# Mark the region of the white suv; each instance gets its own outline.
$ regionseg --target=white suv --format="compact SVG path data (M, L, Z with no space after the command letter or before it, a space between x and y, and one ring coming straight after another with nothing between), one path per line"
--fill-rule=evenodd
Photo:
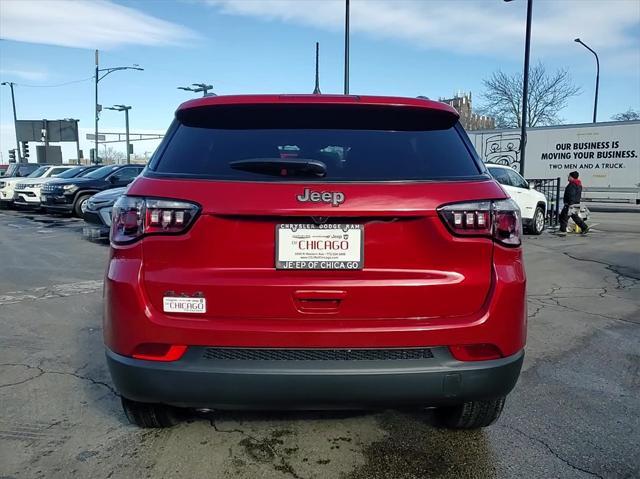
M71 168L71 165L43 165L25 177L19 177L3 178L0 182L0 202L4 205L13 203L15 191L18 184L26 184L30 183L32 179L41 179L53 177ZM38 203L39 201L39 194L38 196Z
M529 232L537 235L541 234L545 226L545 217L547 210L547 200L545 195L533 189L525 179L516 171L512 168L507 166L492 164L486 164L491 175L500 183L503 188L518 205L520 208L524 228Z

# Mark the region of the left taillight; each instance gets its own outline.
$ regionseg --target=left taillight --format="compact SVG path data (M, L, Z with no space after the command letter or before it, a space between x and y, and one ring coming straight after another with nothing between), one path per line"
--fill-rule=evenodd
M180 234L187 230L199 212L199 206L193 203L175 200L126 196L119 197L113 208L110 238L114 244L125 244L133 242L145 235L158 234Z

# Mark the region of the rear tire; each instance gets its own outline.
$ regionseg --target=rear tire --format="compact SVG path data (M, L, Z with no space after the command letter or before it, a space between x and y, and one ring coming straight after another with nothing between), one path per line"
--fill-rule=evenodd
M436 408L435 417L439 426L454 429L476 429L489 426L495 422L500 416L504 406L505 401L505 397L500 397L495 399L478 401L467 402L456 406Z
M79 196L76 200L74 206L74 213L77 217L82 218L83 216L82 205L92 196L88 194L86 194Z
M126 416L130 423L138 426L142 428L166 428L176 425L179 421L179 419L176 408L160 404L144 403L130 400L126 398L121 397L122 406Z
M537 207L535 211L532 219L530 228L530 232L535 235L540 235L543 231L545 227L545 223L544 212L541 207Z

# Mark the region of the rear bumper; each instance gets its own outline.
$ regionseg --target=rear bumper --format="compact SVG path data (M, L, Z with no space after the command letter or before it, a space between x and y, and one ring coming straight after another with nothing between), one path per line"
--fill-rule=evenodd
M289 409L364 408L414 406L431 406L498 397L508 394L514 387L520 372L524 355L523 351L502 359L476 362L462 362L454 359L446 347L431 348L434 357L423 359L347 361L291 360L244 360L206 359L204 347L192 347L180 360L173 362L157 362L134 359L117 354L107 349L106 356L112 379L117 389L124 397L141 402L161 403L184 407L228 409Z

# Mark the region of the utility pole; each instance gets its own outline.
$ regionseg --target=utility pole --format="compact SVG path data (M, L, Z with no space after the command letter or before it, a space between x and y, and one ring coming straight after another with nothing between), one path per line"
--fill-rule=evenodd
M98 102L98 94L99 72L99 52L96 48L95 53L95 112L94 151L94 157L90 161L95 164L98 164L98 128L99 114L101 107Z
M527 139L528 107L529 75L530 53L531 30L532 18L532 10L533 0L527 0L527 12L526 29L525 52L523 82L523 91L521 136L521 153L519 173L524 177L525 165L525 156Z
M102 108L98 101L98 83L108 75L114 71L127 70L134 70L143 71L144 69L139 67L138 65L108 68L100 69L99 66L99 51L95 49L95 132L94 147L95 155L93 162L97 164L98 162L98 129L99 113ZM99 75L103 72L102 76Z
M130 164L130 142L129 119L129 110L133 107L124 105L115 105L112 107L107 107L108 110L120 111L124 111L125 115L125 130L126 152L127 164Z
M520 157L520 165L519 172L524 177L525 159L527 136L526 130L528 119L528 99L529 77L530 49L532 14L532 10L533 0L527 0L527 10L526 27L525 46L522 99L521 126ZM508 3L513 0L503 0Z
M10 87L11 93L12 105L13 109L14 125L16 138L17 152L18 163L22 162L22 158L19 141L18 136L17 118L16 111L14 92L14 88L13 88L15 84L12 82L2 82L1 85L7 85Z
M350 0L345 0L345 50L344 59L345 63L344 68L344 94L349 95L349 32L350 18L349 20L350 12Z
M320 88L319 85L319 44L320 43L316 42L316 51L315 72L315 87L313 93L314 94L321 94Z
M594 55L596 60L596 65L597 69L596 74L595 93L593 115L593 123L597 123L597 109L598 101L599 79L599 75L600 69L599 62L599 58L596 52L582 41L580 38L576 38L574 41L582 45Z
M198 93L201 92L203 93L203 97L206 97L208 95L208 91L213 89L213 86L205 83L193 83L191 87L176 87L179 89Z

